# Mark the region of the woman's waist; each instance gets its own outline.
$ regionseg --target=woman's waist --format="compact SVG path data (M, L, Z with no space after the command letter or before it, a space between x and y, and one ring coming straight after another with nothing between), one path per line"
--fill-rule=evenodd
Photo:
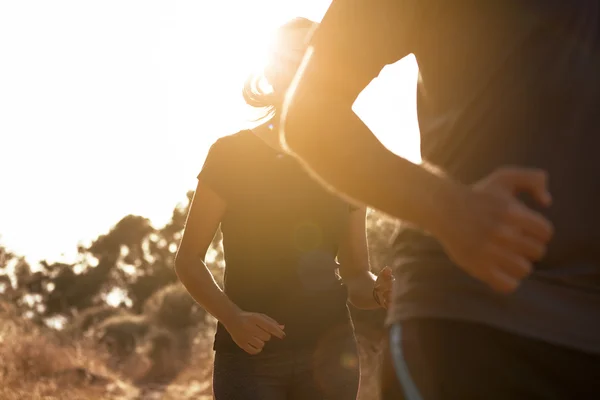
M344 307L327 316L316 316L308 312L301 315L295 315L275 316L266 312L265 313L284 325L284 330L286 334L285 339L280 339L273 337L267 342L263 350L264 353L275 352L286 350L290 350L313 349L326 341L333 336L339 336L344 333L347 337L353 336L353 328L348 308ZM219 324L216 331L214 349L219 351L230 352L244 352L235 343L230 335L223 325Z
M287 286L264 287L260 290L235 290L226 285L225 292L234 303L245 311L254 312L269 313L283 317L317 315L345 309L348 294L347 289L339 280L332 284L316 288L307 288L297 283Z
M314 297L318 298L330 296L340 292L341 288L341 280L337 273L337 264L334 259L313 262L309 259L296 258L296 259L278 262L274 261L253 262L250 260L244 263L227 263L224 282L225 292L234 298L255 300L259 303L263 300L268 302L288 300L293 301L307 300Z

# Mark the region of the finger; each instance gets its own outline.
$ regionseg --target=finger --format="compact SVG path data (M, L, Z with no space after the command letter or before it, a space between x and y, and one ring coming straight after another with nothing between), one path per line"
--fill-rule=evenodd
M254 336L265 342L270 340L272 335L267 332L263 329L262 329L257 325L256 325L251 328L250 333Z
M384 300L389 301L391 298L391 290L384 290L381 295Z
M262 319L267 321L276 326L281 326L277 321L265 314L257 314L258 317L262 318Z
M388 279L390 280L385 280L376 284L377 289L380 290L391 290L393 286L394 282L392 279Z
M509 294L514 292L519 286L522 280L513 278L506 274L500 269L492 269L490 272L489 279L488 283L492 289L500 293L505 294Z
M285 333L282 328L280 324L279 324L271 318L263 314L260 314L256 321L256 325L260 328L272 335L281 339L285 338Z
M508 222L518 227L522 234L528 236L532 239L540 241L545 244L550 240L554 232L554 229L552 223L542 215L534 211L519 203L515 202L508 208Z
M388 305L391 301L391 291L386 291L384 292L383 292L381 297L382 299L382 303L383 307L387 309L388 307Z
M376 290L385 290L389 289L393 286L394 278L392 274L391 269L388 268L390 267L387 267L381 271L376 280L374 286Z
M546 245L539 240L530 237L522 233L506 227L499 232L498 237L500 246L507 247L513 250L513 252L524 257L528 260L533 261L539 261L545 256L546 250Z
M524 191L531 195L537 201L544 206L549 206L552 201L552 197L548 189L548 176L547 172L541 169L531 168L506 167L499 170L497 180L513 193Z
M248 344L242 348L245 351L249 354L251 355L255 355L261 352L262 351L258 349Z
M520 281L525 277L530 275L533 269L531 262L525 258L515 254L509 251L501 251L497 256L498 261L496 265L504 274L513 279Z
M486 284L494 290L501 293L511 293L519 286L520 280L513 278L505 273L494 264L486 264L484 265L478 264L476 268L471 268L467 269L468 273L475 278Z
M375 296L377 297L378 303L381 306L385 305L383 304L390 301L391 296L391 290L388 289L378 288L375 291Z
M259 350L262 350L264 346L264 341L263 341L258 338L253 336L248 340L248 344L253 347Z
M388 301L386 301L384 300L382 307L387 310L389 307L390 302Z

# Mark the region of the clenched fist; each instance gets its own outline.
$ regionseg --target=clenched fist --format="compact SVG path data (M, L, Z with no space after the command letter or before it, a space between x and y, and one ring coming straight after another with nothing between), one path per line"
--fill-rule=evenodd
M266 315L258 313L239 311L225 326L225 327L237 345L249 354L254 355L260 353L267 342L274 336L282 340L285 337L284 326L279 324L274 320Z
M511 167L505 167L497 170L462 193L454 206L450 207L446 225L441 234L437 235L451 259L461 268L472 276L484 282L499 292L507 293L515 290L523 279L532 273L532 264L544 257L547 245L553 234L553 227L550 221L539 213L527 207L517 196L521 193L529 193L541 206L548 207L551 203L551 197L547 187L547 174L542 170Z

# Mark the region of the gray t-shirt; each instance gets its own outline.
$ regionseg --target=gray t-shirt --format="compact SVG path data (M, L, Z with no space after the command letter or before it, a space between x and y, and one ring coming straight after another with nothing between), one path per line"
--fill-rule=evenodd
M446 318L484 323L510 332L585 351L600 354L600 224L600 98L600 5L597 1L565 0L442 1L437 0L334 0L320 27L314 33L311 45L342 58L361 82L374 78L384 66L413 53L419 65L420 75L417 95L422 157L454 178L468 184L477 181L498 167L508 165L540 167L548 171L553 207L538 210L552 220L556 231L547 255L515 294L499 295L452 264L436 240L415 228L405 226L395 240L395 301L389 316L390 323L416 317ZM522 197L527 204L537 208L530 198Z

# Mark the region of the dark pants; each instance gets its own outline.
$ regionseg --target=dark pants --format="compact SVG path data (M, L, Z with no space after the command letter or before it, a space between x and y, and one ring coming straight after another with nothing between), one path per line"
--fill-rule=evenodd
M351 333L333 337L321 342L314 348L282 351L260 354L254 356L244 353L215 352L215 357L213 377L213 390L215 400L356 400L359 383L359 372L358 355L354 337Z
M600 355L593 355L515 335L482 325L473 323L436 319L414 319L391 327L385 352L382 376L382 400L467 400L471 399L546 400L583 400L600 399Z

